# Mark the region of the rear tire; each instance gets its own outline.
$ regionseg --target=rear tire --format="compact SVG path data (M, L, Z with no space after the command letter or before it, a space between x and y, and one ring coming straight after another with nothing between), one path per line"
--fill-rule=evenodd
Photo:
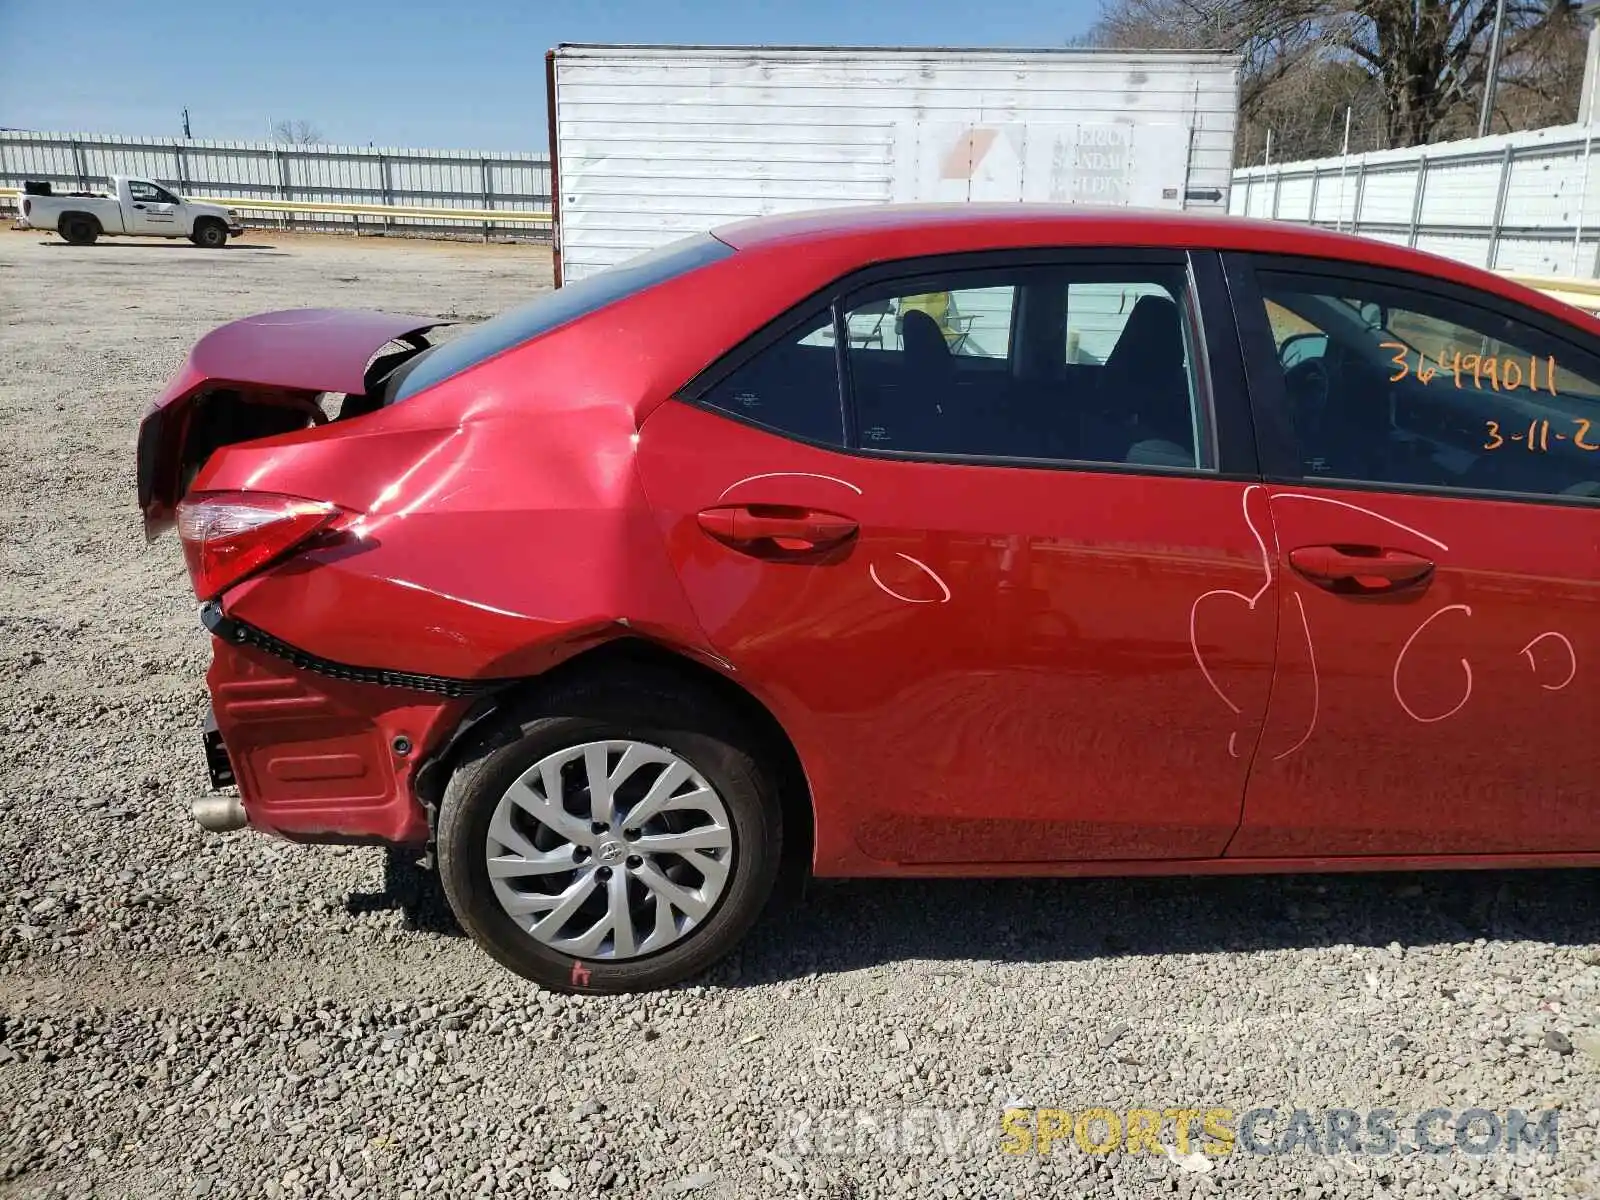
M74 245L93 245L100 234L100 226L91 217L79 215L62 218L58 226L58 232L67 243Z
M190 239L195 245L204 248L215 249L224 248L228 239L227 227L221 222L214 219L204 219L196 223Z
M737 945L764 909L780 869L783 813L775 773L758 760L756 740L735 714L714 701L666 683L638 678L568 683L540 698L537 714L509 720L468 754L446 787L436 834L440 877L455 916L480 947L508 969L553 991L604 994L636 992L672 986L705 970ZM616 782L612 823L597 822L587 781L590 762L601 762ZM662 786L686 807L642 819L642 796L670 770L684 782ZM563 834L510 801L508 793L548 800L553 776L560 804L544 811ZM578 890L586 899L558 929L548 929L550 898ZM690 859L656 847L687 832L714 848ZM532 853L575 865L507 877L504 864L529 862ZM582 952L548 943L580 938L607 925L606 941ZM666 906L663 893L689 899L690 907ZM618 912L626 913L626 942L618 932ZM490 878L490 857L497 861L497 878ZM627 772L628 759L646 764Z

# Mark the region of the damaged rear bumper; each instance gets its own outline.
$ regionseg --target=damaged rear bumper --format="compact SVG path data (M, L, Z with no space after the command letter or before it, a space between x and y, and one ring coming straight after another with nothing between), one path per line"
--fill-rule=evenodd
M213 660L206 676L212 707L202 739L213 786L237 784L250 827L296 841L425 845L430 836L429 815L414 791L416 773L431 749L445 743L464 718L473 695L488 685L327 663L285 645L259 630L230 620L212 603L201 614L213 637Z

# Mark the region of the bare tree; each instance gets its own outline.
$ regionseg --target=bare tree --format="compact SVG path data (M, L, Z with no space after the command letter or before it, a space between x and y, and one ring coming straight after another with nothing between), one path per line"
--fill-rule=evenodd
M1125 48L1223 49L1242 57L1240 157L1255 162L1263 149L1267 125L1285 158L1337 152L1342 145L1346 110L1352 117L1352 148L1417 145L1440 137L1468 135L1485 85L1489 37L1494 18L1495 0L1108 0L1088 41ZM1506 0L1506 29L1496 113L1507 128L1571 119L1582 69L1582 33L1572 0Z
M323 139L320 130L309 121L297 119L275 121L272 128L275 139L281 142L296 144L314 144L321 143Z
M1576 121L1583 81L1588 34L1574 6L1553 6L1541 22L1514 35L1509 63L1501 70L1494 114L1496 128L1505 130L1535 128Z
M1249 109L1266 89L1316 54L1321 0L1107 0L1089 39L1092 44L1132 49L1222 49L1239 53L1244 60L1240 104Z
M1386 101L1386 135L1390 145L1407 146L1424 144L1438 133L1455 109L1473 106L1485 86L1489 38L1495 17L1495 4L1484 0L1358 0L1343 17L1339 44L1364 64L1380 86ZM1537 23L1547 9L1544 0L1505 0L1505 22L1514 42L1516 35Z

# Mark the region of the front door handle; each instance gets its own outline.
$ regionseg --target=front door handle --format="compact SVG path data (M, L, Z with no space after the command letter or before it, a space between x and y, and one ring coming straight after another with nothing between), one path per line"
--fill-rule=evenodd
M144 210L146 206L143 204L137 203L132 205L133 208L137 210Z
M748 504L709 508L698 514L699 525L711 536L737 549L754 552L773 552L811 553L835 547L855 536L859 525L853 518L829 512L790 506Z
M1426 585L1436 567L1433 561L1408 552L1370 545L1315 545L1292 550L1289 555L1290 562L1297 572L1320 587L1336 593L1353 595L1390 593Z

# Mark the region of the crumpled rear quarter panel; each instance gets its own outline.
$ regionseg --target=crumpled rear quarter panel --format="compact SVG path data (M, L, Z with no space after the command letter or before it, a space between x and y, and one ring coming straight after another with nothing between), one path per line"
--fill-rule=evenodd
M459 394L481 370L353 423L341 437L339 427L228 448L195 484L198 491L246 487L332 501L362 515L337 542L296 557L233 589L223 598L227 613L309 653L346 665L383 667L464 680L534 675L598 640L633 629L676 645L700 645L702 640L645 503L633 461L633 405L596 397L567 402L538 384L537 362L508 369L525 351L504 356L466 398Z
M344 422L226 447L207 461L191 492L260 491L331 501L360 516L334 543L300 554L227 591L220 600L226 615L324 662L473 681L527 678L612 637L639 635L713 665L718 662L689 606L641 485L635 459L640 424L653 406L790 300L792 282L734 266L736 256L677 282L652 288L485 361L389 407ZM382 685L325 678L258 650L213 640L217 655L209 676L217 719L254 825L300 835L334 831L407 842L426 835L425 813L414 797L410 772L448 738L464 715L465 705ZM404 761L391 748L399 734L415 743ZM746 305L713 304L736 285Z

